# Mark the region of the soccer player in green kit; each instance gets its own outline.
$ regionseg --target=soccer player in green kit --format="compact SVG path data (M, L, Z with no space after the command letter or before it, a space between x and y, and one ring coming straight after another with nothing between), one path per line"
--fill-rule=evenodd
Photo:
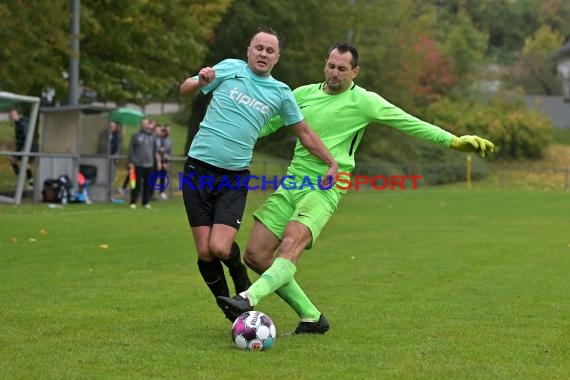
M253 215L255 220L243 259L249 267L261 275L247 290L233 297L218 297L219 304L236 317L241 313L253 309L264 297L275 292L293 308L301 320L294 333L324 334L330 328L327 319L312 303L294 279L297 261L303 250L309 249L318 237L320 232L336 209L341 198L347 190L333 186L327 190L306 188L290 190L282 187L275 191ZM388 125L409 134L437 144L465 152L475 152L484 157L486 151L493 151L494 145L486 139L470 135L458 137L436 126L420 120L388 102L377 94L366 90L353 82L360 71L358 50L348 42L340 42L333 45L329 50L324 70L326 82L299 87L293 92L304 116L338 163L340 173L350 173L355 165L354 156L366 127L373 123ZM313 183L318 183L318 176L327 169L298 143L287 175L296 177L298 184L308 175ZM270 124L265 126L262 135L266 135L283 123L274 118Z

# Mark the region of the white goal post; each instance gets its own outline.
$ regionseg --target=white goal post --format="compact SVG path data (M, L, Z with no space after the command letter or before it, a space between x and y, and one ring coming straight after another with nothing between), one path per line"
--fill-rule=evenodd
M4 104L19 103L31 103L31 110L29 116L29 124L25 143L23 151L19 152L11 151L0 151L0 156L21 156L21 162L20 166L23 170L19 171L14 197L9 197L0 195L0 202L16 204L17 205L21 203L26 177L26 168L28 164L30 156L32 144L35 133L36 124L38 116L40 104L40 98L29 96L0 91L0 105Z

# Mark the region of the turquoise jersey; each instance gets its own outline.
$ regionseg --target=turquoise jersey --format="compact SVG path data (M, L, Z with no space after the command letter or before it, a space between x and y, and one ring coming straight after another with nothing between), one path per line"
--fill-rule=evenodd
M263 125L276 115L280 116L286 126L302 121L303 117L289 87L283 83L270 76L264 77L254 74L247 66L246 62L235 59L226 59L214 66L216 76L214 80L201 89L204 94L214 92L204 118L200 124L199 129L191 144L188 155L192 157L217 167L232 170L241 170L249 167L252 160L254 146L260 134Z
M314 130L337 161L339 166L339 172L352 172L355 165L355 153L360 143L366 127L370 124L381 124L391 126L411 135L445 146L449 146L453 135L439 127L423 121L409 114L390 103L376 93L368 91L354 84L347 90L340 94L330 95L323 91L323 84L312 84L296 88L293 93L310 128ZM288 169L288 174L301 178L309 175L313 184L318 177L325 175L328 169L327 165L308 151L304 146L297 141L292 161ZM269 134L281 126L283 122L277 117L263 127L262 136Z

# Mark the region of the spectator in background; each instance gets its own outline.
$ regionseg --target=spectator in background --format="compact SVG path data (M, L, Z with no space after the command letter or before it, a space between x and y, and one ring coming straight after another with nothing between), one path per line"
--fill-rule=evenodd
M110 155L112 156L120 154L120 150L122 145L123 135L123 129L121 124L111 121L109 127Z
M130 141L128 157L129 163L129 170L134 168L136 175L136 184L134 189L131 189L131 198L130 207L134 209L139 195L142 191L142 206L145 208L151 208L149 201L151 193L151 189L148 180L154 169L155 162L158 161L155 137L153 133L154 122L146 118L141 121L141 127L140 131L134 134Z
M16 109L12 108L9 112L9 119L13 122L15 135L15 149L18 153L24 150L24 149L28 131L29 121L27 117L23 115ZM20 165L22 156L13 156L11 162L12 169L17 177L21 169ZM26 175L29 187L33 187L34 183L31 167L31 163L33 162L33 157L30 157L26 170Z
M159 139L159 146L158 153L160 169L157 170L164 174L159 178L160 198L164 200L168 198L168 197L165 191L167 186L166 179L168 172L172 151L172 139L170 136L170 125L165 125L161 127L161 133Z
M156 153L153 172L161 172L162 166L160 155L160 150L162 146L162 126L154 121L153 126L153 133L155 140L156 149ZM156 187L151 190L150 199L151 201L155 200L154 189L155 191ZM157 183L155 183L156 186L160 186L157 178Z
M111 121L109 124L109 153L111 157L110 160L110 172L111 183L114 183L115 178L116 174L116 168L117 162L115 156L119 155L122 146L123 136L123 129L121 124Z

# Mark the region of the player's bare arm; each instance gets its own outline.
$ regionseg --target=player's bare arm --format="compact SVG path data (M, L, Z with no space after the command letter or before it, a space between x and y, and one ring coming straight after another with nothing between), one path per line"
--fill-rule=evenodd
M198 79L193 78L195 77L190 77L185 80L180 87L179 91L181 96L193 95L200 89L215 79L215 69L211 67L205 67L200 70L198 74Z
M312 130L304 120L292 125L294 131L302 145L311 153L327 164L329 168L323 180L323 186L329 186L328 179L330 178L335 179L338 172L338 164L316 133Z

